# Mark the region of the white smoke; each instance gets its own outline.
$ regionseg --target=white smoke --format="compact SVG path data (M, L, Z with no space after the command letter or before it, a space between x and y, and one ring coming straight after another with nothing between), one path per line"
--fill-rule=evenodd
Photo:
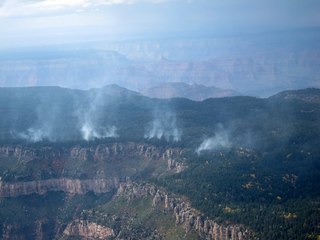
M217 150L223 148L227 148L231 146L227 132L225 131L221 125L219 125L217 130L214 136L209 138L205 139L196 150L196 152L199 156L202 151L212 151Z
M151 124L150 122L148 129L147 127L144 137L148 139L156 138L159 139L165 138L168 141L172 140L175 141L180 141L181 139L181 132L177 127L176 119L176 115L173 112L169 111L155 111L154 115L154 119Z
M11 132L12 137L16 139L25 140L28 142L39 142L45 140L52 141L56 141L62 138L60 134L59 129L61 125L59 120L62 113L60 102L54 105L48 105L45 98L40 99L39 103L36 107L35 111L36 115L36 119L33 122L31 126L25 130L19 132L15 131ZM52 97L49 94L48 98Z
M81 128L81 130L82 138L87 141L95 139L98 139L112 137L118 137L117 133L116 135L116 130L117 130L115 126L112 126L107 128L103 127L95 128L90 124L87 121L86 124L85 122Z
M83 140L90 141L90 140L106 138L113 137L120 137L117 133L117 129L114 125L99 121L102 117L104 112L104 108L106 101L111 100L106 97L102 91L92 90L90 98L90 103L87 109L83 109L77 112L76 114L78 117L80 125L80 129L81 135Z
M23 132L18 133L12 132L11 135L12 135L16 138L24 140L26 140L29 142L39 142L44 140L48 140L52 141L53 139L50 138L50 134L48 132L41 129L31 128L29 128L29 129Z

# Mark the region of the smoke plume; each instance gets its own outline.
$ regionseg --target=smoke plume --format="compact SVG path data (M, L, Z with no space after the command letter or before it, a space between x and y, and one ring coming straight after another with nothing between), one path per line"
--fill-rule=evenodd
M223 125L218 125L214 136L209 138L206 138L200 145L196 150L196 152L199 156L200 155L202 151L214 151L223 148L227 148L231 146L231 143L230 143L227 131L221 126Z
M94 139L98 139L112 137L118 137L117 130L116 126L110 124L105 122L101 122L101 116L103 115L108 98L105 96L101 90L93 90L89 99L89 105L87 109L82 109L78 115L80 125L80 129L81 135L83 140L89 141Z
M45 131L41 129L31 128L30 128L25 131L16 133L17 132L11 132L12 137L19 139L25 140L29 142L37 142L45 140L53 140L51 139L50 139L50 135Z
M112 137L118 137L117 133L116 135L116 130L117 130L115 126L107 127L100 127L96 128L89 123L90 122L86 122L82 125L81 130L82 138L87 141L95 139L98 139Z
M156 110L154 113L154 119L149 125L146 130L144 137L148 139L156 138L160 139L164 138L168 141L174 140L172 141L180 141L181 139L181 131L178 129L177 124L176 116L172 111L164 110Z

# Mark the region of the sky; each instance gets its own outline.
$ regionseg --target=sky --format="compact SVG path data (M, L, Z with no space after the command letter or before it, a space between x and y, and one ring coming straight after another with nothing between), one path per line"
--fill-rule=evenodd
M220 34L236 32L251 32L303 27L320 27L320 1L316 0L182 0L0 0L0 48L13 48L22 46L61 44L100 40L122 40L140 38L149 38L182 35L196 36L203 34Z

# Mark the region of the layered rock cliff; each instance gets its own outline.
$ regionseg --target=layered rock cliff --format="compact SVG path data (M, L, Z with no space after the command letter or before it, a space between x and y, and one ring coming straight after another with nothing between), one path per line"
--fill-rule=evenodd
M24 195L29 195L34 193L41 195L46 193L50 191L61 191L70 194L84 194L88 192L93 192L97 194L102 193L110 192L116 189L119 185L119 180L115 178L116 179L89 179L85 180L73 179L68 179L63 178L59 179L53 179L38 181L23 182L13 183L4 183L0 182L0 197L16 197Z
M14 157L24 161L31 160L38 158L46 159L68 157L85 161L88 160L107 160L115 157L126 156L132 154L145 157L151 160L156 160L162 158L168 159L167 158L179 156L183 153L182 149L174 148L166 149L157 147L152 145L141 143L128 142L126 143L120 143L100 144L92 146L87 147L83 147L78 145L73 147L67 148L42 147L38 148L29 147L18 145L5 145L0 147L0 154L6 157Z

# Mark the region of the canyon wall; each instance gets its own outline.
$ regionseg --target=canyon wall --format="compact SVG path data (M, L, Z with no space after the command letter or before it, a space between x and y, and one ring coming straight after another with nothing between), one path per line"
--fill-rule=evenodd
M88 192L93 192L97 194L102 193L111 192L119 186L119 180L115 178L116 179L88 179L84 180L74 179L68 179L62 178L60 179L51 179L39 181L22 182L14 183L4 183L0 182L0 197L16 197L24 195L37 194L42 195L50 191L61 191L70 194L84 194Z
M20 160L27 161L39 158L44 159L50 159L57 158L55 159L68 158L85 161L90 160L99 161L107 161L115 157L119 158L124 156L134 155L146 158L150 160L158 160L162 159L167 161L180 158L185 151L180 148L163 148L154 146L149 144L128 142L126 143L99 144L95 146L83 147L79 145L73 147L67 148L41 147L37 148L21 146L22 145L8 145L0 146L0 157L14 157Z

